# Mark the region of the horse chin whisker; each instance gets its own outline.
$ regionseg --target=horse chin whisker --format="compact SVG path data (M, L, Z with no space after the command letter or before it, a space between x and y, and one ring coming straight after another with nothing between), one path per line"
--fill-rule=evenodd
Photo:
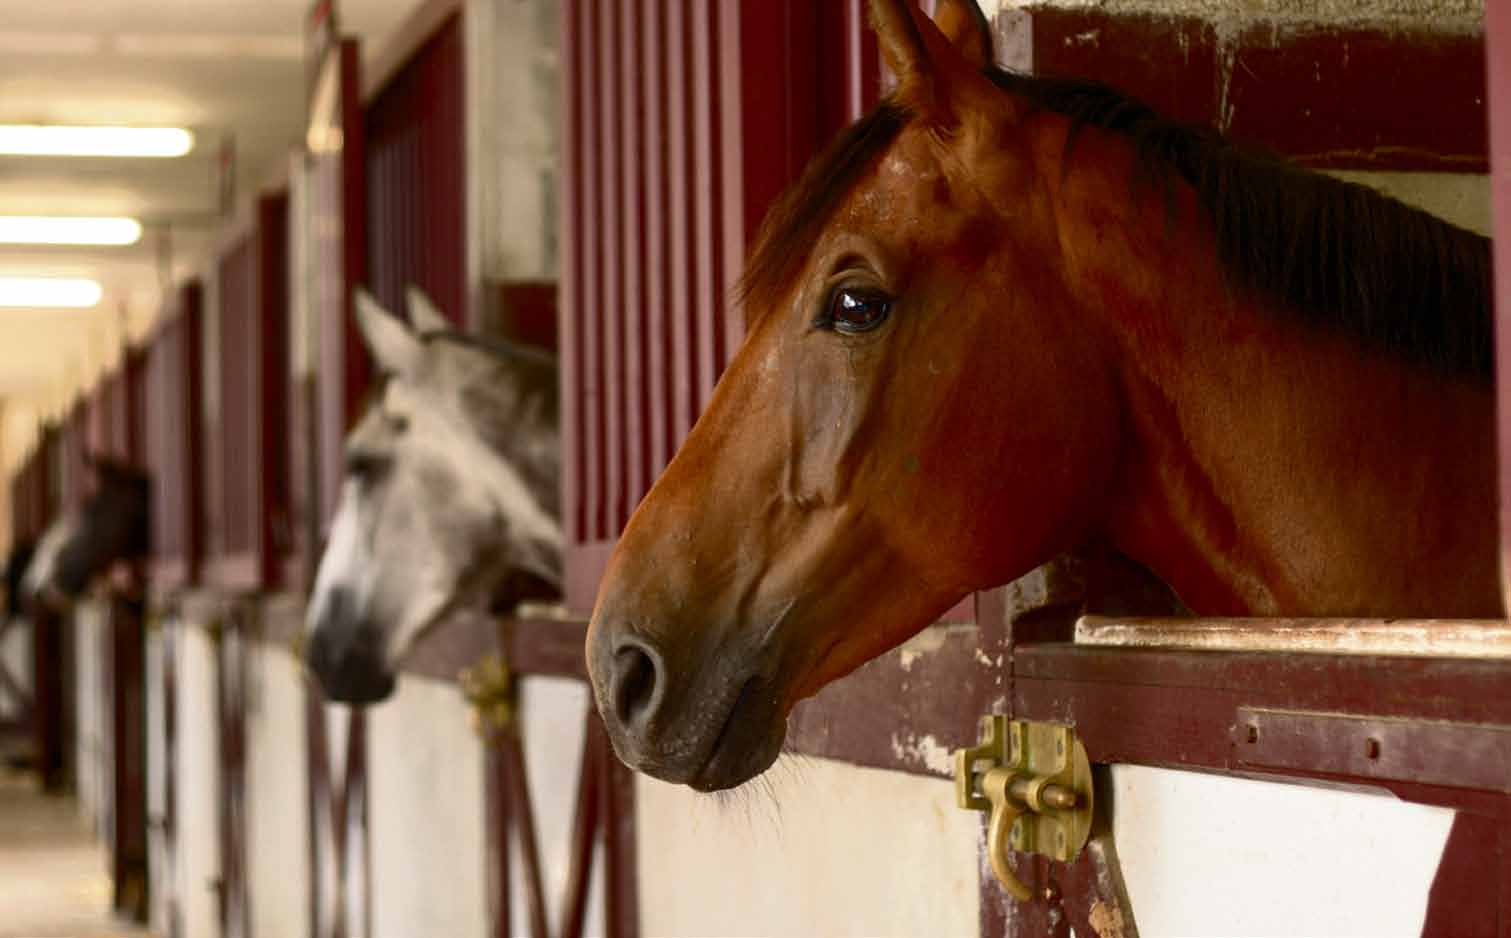
M741 819L747 829L754 830L760 820L776 834L781 835L781 807L777 791L777 781L773 776L780 762L763 773L734 788L708 793L721 816L726 819L732 818Z

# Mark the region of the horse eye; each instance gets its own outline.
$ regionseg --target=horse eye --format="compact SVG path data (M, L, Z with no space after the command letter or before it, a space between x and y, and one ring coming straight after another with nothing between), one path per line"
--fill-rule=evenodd
M847 288L838 290L832 295L827 313L828 322L836 331L847 334L858 334L872 330L884 322L890 312L891 298L877 290Z

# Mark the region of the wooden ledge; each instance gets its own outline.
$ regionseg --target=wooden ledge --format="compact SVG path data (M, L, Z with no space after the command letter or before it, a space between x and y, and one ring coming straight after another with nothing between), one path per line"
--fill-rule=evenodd
M1511 624L1498 620L1386 620L1327 618L1305 619L1235 618L1137 618L1084 616L1076 623L1075 640L1076 645L1127 648L1151 648L1192 651L1266 652L1511 660Z

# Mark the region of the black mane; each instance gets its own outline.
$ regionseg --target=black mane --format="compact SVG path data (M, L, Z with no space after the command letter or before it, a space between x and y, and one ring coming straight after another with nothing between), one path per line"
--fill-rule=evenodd
M1033 77L994 68L985 72L995 85L1040 109L1068 117L1072 125L1066 141L1066 168L1078 135L1089 126L1131 137L1139 158L1132 189L1169 187L1176 177L1194 188L1212 223L1217 252L1231 284L1240 291L1279 301L1277 313L1350 336L1363 345L1447 373L1489 382L1493 373L1493 330L1490 241L1368 188L1294 166L1268 154L1236 146L1214 131L1163 120L1148 106L1102 84L1080 80ZM825 223L852 186L900 133L910 115L895 102L885 101L840 136L770 212L741 284L744 296L767 296L795 278Z

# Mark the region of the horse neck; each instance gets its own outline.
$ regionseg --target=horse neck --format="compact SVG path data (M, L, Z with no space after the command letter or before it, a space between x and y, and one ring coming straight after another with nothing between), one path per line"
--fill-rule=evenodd
M1202 223L1171 222L1161 204L1139 206L1128 199L1125 175L1092 185L1096 208L1065 223L1066 236L1097 247L1068 271L1085 309L1105 326L1125 413L1124 457L1110 501L1106 532L1115 544L1159 575L1198 613L1241 615L1499 616L1493 396L1489 387L1442 375L1363 349L1354 340L1299 323L1231 292ZM1176 219L1202 218L1189 193L1180 194ZM1114 184L1123 197L1120 203L1105 198Z

